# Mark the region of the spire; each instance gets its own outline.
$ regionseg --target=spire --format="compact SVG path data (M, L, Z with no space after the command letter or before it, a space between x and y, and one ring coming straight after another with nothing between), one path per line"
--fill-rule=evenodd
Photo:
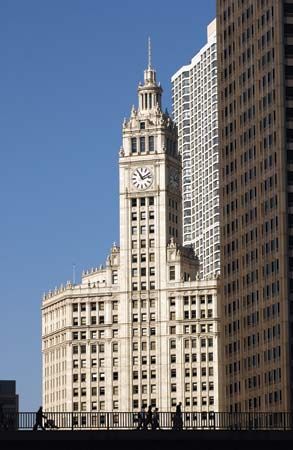
M146 113L157 108L161 109L161 103L162 89L160 85L156 80L156 72L152 65L152 54L151 39L152 38L148 37L148 63L147 67L144 71L144 83L142 84L140 83L138 88L139 100L139 106L138 111L141 113Z
M148 69L149 71L152 67L151 62L151 55L152 57L151 50L151 39L152 38L148 37Z
M152 54L151 43L151 39L152 38L148 37L148 66L146 70L144 72L144 82L145 84L149 83L156 84L156 72L152 67Z

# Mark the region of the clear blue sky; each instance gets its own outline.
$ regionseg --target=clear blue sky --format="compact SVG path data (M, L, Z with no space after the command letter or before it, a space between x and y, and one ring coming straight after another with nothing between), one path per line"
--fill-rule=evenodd
M0 340L1 344L0 379L15 379L20 399L20 410L36 410L41 403L41 299L43 293L72 278L72 265L76 264L77 282L82 270L103 263L112 243L119 240L118 189L118 152L121 142L121 125L124 117L129 115L132 104L136 104L136 89L147 63L147 36L151 35L153 47L153 64L164 89L164 104L171 111L171 77L180 67L188 62L206 41L206 26L215 17L215 0L174 2L151 0L140 2L133 0L116 1L80 0L0 0L0 156L0 201L1 209L0 232L0 265L1 291Z

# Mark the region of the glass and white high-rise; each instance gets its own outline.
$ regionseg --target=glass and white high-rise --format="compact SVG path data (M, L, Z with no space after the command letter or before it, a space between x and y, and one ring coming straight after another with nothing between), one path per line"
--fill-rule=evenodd
M200 261L200 273L204 276L218 274L220 270L219 202L218 128L217 85L217 59L216 36L216 19L207 26L207 43L194 57L189 65L184 66L173 75L172 81L173 114L178 127L178 149L182 156L183 170L182 174L183 188L183 233L184 245L192 245Z

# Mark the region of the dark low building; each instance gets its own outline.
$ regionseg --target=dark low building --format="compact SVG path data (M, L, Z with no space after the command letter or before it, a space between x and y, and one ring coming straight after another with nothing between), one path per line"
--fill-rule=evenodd
M16 381L12 380L0 380L0 401L1 427L9 428L10 429L14 429L17 427L16 422L16 415L19 410L19 398L17 393L16 395Z

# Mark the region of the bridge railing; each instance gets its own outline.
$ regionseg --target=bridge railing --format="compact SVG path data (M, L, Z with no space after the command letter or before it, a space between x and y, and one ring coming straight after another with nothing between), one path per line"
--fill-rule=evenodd
M177 429L188 430L228 430L232 431L241 430L293 430L293 414L284 412L260 413L262 412L243 412L239 413L231 412L183 412L179 422L176 419L174 412L159 412L159 428L165 430ZM139 424L138 412L44 412L45 416L42 421L42 425L45 430L134 430L138 428ZM20 412L16 414L10 413L3 414L0 418L0 431L13 430L32 430L36 424L36 412ZM148 424L148 429L152 429L152 424Z

